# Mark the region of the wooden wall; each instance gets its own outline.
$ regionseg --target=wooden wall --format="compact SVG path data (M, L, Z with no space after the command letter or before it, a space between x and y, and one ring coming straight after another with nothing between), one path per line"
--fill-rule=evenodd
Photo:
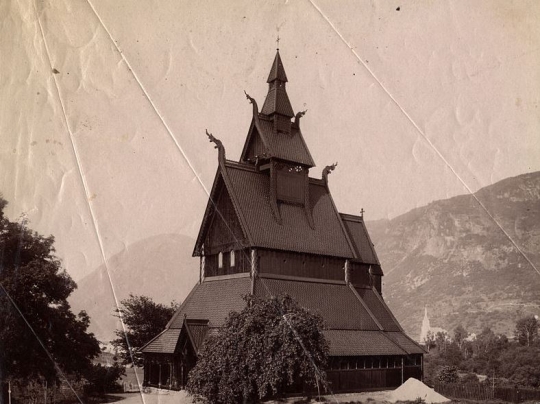
M312 278L336 280L344 280L344 267L345 259L332 257L281 251L271 250L258 250L259 264L259 273L265 273Z

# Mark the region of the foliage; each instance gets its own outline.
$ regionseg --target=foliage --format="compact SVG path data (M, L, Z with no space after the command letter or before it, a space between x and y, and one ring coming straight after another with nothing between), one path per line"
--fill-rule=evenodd
M116 363L111 366L104 366L100 364L94 364L86 376L88 383L85 387L85 394L90 395L104 395L108 393L120 391L121 387L118 381L121 376L125 374L125 368Z
M430 352L430 350L436 346L434 333L430 330L430 332L429 330L424 338L424 344L428 352Z
M77 315L73 314L67 299L76 287L75 283L62 267L60 261L55 255L54 238L42 236L28 228L24 219L20 223L12 222L4 216L3 210L7 202L0 197L0 379L17 379L29 381L42 380L50 385L57 381L60 376L60 369L63 373L81 377L91 366L91 361L100 351L98 342L92 333L88 333L89 318L85 312L81 312Z
M468 336L468 332L466 330L462 325L458 325L454 330L454 341L457 345L460 350L461 350L463 345L466 341L465 341Z
M326 376L323 370L327 364L328 345L322 333L322 318L302 308L290 297L286 295L263 300L252 296L244 297L247 304L243 312L230 314L225 324L214 337L208 339L199 355L197 363L189 375L187 390L198 399L212 403L227 404L256 401L267 396L280 397L289 386L303 383L314 386L326 384Z
M487 327L471 341L462 341L460 349L458 342L462 334L461 329L454 333L454 339L438 342L444 344L444 348L430 351L424 358L424 380L429 384L433 384L441 373L443 368L449 366L454 366L462 372L472 373L462 378L461 382L474 382L475 375L485 375L490 377L486 382L490 385L503 386L507 385L523 387L540 387L540 345L535 342L537 337L529 338L529 346L526 338L510 342L506 336L501 334L495 334L491 329ZM523 329L525 322L522 318L516 322L516 330ZM527 317L529 324L533 324L528 330L533 330L529 336L534 335L534 323L530 319L535 317Z
M443 366L443 367L439 369L437 376L437 381L441 382L442 383L456 383L459 379L457 368L454 366Z
M517 321L514 333L516 338L521 345L531 346L534 342L538 340L539 321L535 317L531 315L520 319Z
M519 346L519 345L507 350L501 355L500 360L501 363L499 372L501 376L507 378L513 383L519 386L523 386L540 387L540 347L535 347Z
M459 382L463 384L476 384L480 381L479 380L476 374L472 373L466 373L465 375L461 376L460 377Z
M179 306L174 301L168 306L156 303L151 298L144 296L135 296L130 293L130 297L121 301L120 308L116 310L118 318L121 316L127 331L121 330L115 330L117 338L111 342L119 351L119 355L125 365L133 363L137 366L142 366L142 355L138 350L163 330Z

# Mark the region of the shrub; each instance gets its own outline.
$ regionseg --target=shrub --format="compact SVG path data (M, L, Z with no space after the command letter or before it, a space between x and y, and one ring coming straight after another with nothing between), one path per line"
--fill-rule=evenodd
M196 366L190 371L187 389L196 399L218 404L232 404L244 402L255 402L267 396L280 397L293 386L301 388L303 384L314 386L320 384L325 385L326 376L323 370L327 364L328 346L322 333L322 318L303 309L290 297L286 295L263 300L252 296L243 297L247 303L246 308L240 313L232 312L224 325L217 334L206 341L199 355Z

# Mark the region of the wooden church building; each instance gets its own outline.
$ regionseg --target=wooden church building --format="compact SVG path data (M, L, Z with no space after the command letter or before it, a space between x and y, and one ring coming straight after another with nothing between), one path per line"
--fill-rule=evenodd
M328 184L328 176L335 166L327 166L322 172L322 178L314 178L309 175L315 164L301 132L300 120L304 113L300 112L295 115L286 90L287 78L278 49L268 77L268 93L260 112L255 100L246 94L253 107L253 116L239 161L227 160L222 143L207 132L218 151L218 168L193 254L200 257L200 279L163 331L141 349L144 356L144 384L174 389L183 388L205 338L222 326L231 311L241 311L245 303L241 296L248 294L264 297L286 293L304 307L323 316L325 323L324 334L330 346L330 367L327 372L332 392L392 388L401 385L408 377L422 378L423 349L407 336L383 300L381 279L383 272L367 230L362 216L339 213L332 198Z

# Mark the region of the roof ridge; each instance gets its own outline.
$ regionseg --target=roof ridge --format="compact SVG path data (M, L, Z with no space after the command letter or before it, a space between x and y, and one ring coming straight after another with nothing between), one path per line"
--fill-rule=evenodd
M255 166L251 164L240 162L239 162L232 160L226 160L224 165L228 168L242 169L246 171L258 172L258 171Z
M193 296L195 292L201 285L201 283L197 283L193 288L191 291L174 314L165 327L165 330L170 329L170 327L178 316L179 314Z
M383 306L385 310L389 313L391 317L398 326L401 332L405 333L404 329L402 328L400 324L395 317L380 294L379 294L377 290L373 285L372 290L373 292L379 300L380 302Z
M366 303L364 301L358 292L357 292L352 284L348 283L349 288L357 299L358 299L375 323L379 328L382 331L384 331L384 327L382 325L378 320Z

